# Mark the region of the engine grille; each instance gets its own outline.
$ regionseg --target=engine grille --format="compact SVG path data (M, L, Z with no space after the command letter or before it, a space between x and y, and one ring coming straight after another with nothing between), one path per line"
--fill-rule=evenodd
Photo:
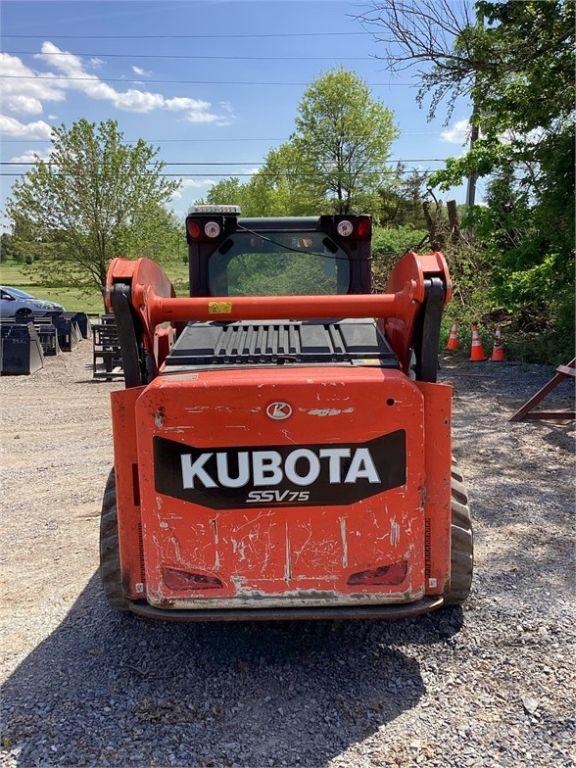
M398 361L387 341L373 321L361 320L341 320L337 321L279 321L215 323L194 322L187 325L166 359L166 369L173 373L176 368L250 365L289 364L375 364L386 367L398 368Z

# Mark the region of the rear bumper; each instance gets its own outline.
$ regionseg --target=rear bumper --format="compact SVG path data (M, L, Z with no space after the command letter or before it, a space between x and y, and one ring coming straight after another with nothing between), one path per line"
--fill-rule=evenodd
M184 610L160 609L141 602L130 602L129 610L136 615L146 618L165 621L181 622L236 621L323 620L342 620L375 619L393 620L421 615L439 609L444 603L443 596L425 597L413 603L386 605L371 605L289 608L260 608Z

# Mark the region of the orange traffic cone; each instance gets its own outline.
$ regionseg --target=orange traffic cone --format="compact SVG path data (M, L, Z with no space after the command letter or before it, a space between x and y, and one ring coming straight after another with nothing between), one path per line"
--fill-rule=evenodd
M494 337L493 350L491 360L497 362L505 361L505 356L500 326L496 326Z
M486 360L486 356L483 349L481 339L478 330L477 324L472 324L472 338L470 356L470 361L482 361Z
M454 322L452 325L446 347L447 350L456 350L458 347L458 323Z

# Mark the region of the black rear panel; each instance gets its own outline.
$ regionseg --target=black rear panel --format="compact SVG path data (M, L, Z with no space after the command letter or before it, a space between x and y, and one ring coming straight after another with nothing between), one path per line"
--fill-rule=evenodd
M338 291L350 294L369 294L371 290L371 246L370 217L365 215L356 216L340 214L334 216L300 217L241 218L233 214L219 215L215 213L205 212L201 213L190 213L187 218L187 228L189 220L199 224L201 234L197 240L188 235L190 292L191 296L223 295L220 291L212 293L210 288L209 271L210 258L234 233L249 232L258 237L258 232L264 236L263 243L269 238L273 240L276 236L290 234L296 236L314 232L321 233L347 253L349 260L349 279L346 291ZM341 219L349 220L356 225L361 221L368 222L369 228L362 236L353 236L343 237L338 234L337 227ZM203 236L203 228L208 221L217 223L221 228L221 234L216 239Z
M193 367L212 367L253 365L257 366L282 364L373 365L390 368L399 368L399 363L390 346L373 321L357 320L313 321L246 321L225 323L217 322L192 322L187 325L168 355L165 365L165 372L176 372Z

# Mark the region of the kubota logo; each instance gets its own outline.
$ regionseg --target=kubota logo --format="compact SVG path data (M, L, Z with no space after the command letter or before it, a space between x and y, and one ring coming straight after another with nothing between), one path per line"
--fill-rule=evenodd
M290 417L292 413L292 407L286 402L280 401L271 403L266 409L266 413L272 420L282 420L286 419Z
M298 505L346 505L402 485L406 482L406 437L404 429L365 442L344 445L327 443L298 446L292 444L261 446L196 447L158 436L154 436L154 455L155 487L158 492L214 509L233 509L247 506Z

